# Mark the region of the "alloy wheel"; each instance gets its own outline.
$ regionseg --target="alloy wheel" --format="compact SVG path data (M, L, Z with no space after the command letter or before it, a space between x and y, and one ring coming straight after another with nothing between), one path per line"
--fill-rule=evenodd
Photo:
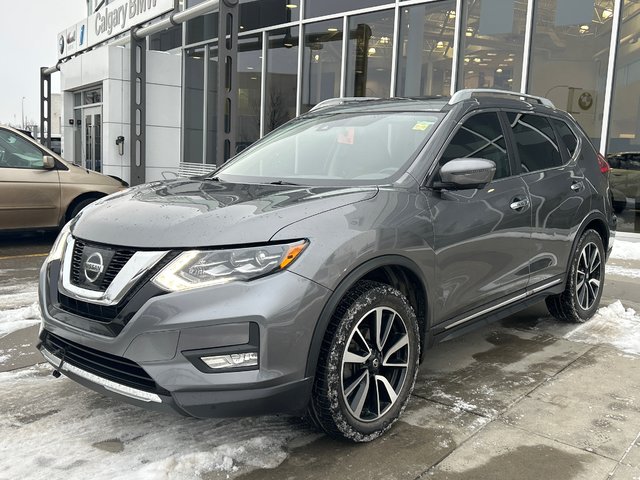
M347 341L342 362L341 374L342 396L349 413L361 422L372 422L385 415L395 404L407 378L410 354L410 342L405 321L396 311L388 307L378 307L368 312L360 318Z
M580 254L576 270L576 277L575 281L576 287L576 296L580 307L584 310L589 310L597 299L601 284L601 274L602 264L599 249L595 243L591 242L585 245Z

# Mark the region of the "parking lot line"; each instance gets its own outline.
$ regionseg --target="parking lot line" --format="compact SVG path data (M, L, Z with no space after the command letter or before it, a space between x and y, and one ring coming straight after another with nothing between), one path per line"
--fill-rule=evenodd
M22 258L41 257L49 255L48 251L47 253L42 253L32 254L22 255L8 256L0 257L0 261L2 260L17 259Z

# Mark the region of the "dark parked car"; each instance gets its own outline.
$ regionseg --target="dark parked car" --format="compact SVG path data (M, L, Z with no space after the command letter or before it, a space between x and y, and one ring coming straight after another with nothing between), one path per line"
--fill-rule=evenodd
M173 410L197 417L306 412L327 433L357 441L370 441L388 430L406 406L424 350L484 322L503 318L532 303L545 299L551 313L562 321L585 322L596 312L602 293L605 260L612 246L615 227L608 182L608 166L573 119L544 99L505 92L463 90L448 99L331 100L269 134L209 176L152 183L130 189L89 206L62 231L41 271L40 300L43 316L39 349L58 371L91 388L152 408Z
M611 177L610 179L614 210L618 213L622 212L630 203L633 208L640 204L640 152L625 152L607 155L607 160L611 167Z

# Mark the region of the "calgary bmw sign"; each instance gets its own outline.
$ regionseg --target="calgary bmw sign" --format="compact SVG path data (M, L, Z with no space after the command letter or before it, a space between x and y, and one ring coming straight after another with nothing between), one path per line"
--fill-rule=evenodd
M65 58L75 53L96 45L112 37L127 31L132 27L149 21L173 9L175 0L116 0L107 4L83 21L58 34L58 58Z

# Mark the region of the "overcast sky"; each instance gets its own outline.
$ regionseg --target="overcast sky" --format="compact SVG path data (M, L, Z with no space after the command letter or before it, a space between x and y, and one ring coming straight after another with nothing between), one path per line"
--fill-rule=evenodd
M86 0L21 0L17 2L8 2L4 0L2 3L5 10L0 16L0 52L2 60L0 71L0 124L12 123L21 124L21 99L25 96L24 104L25 116L39 123L39 70L41 66L54 66L57 60L56 49L57 34L86 16ZM54 74L52 80L52 92L59 92L59 74Z

